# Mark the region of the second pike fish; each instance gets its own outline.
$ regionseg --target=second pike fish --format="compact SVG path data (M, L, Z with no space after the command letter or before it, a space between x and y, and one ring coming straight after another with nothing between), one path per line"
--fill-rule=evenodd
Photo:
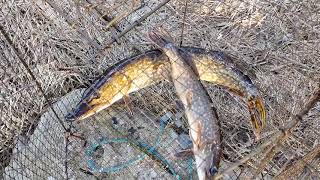
M160 29L149 33L150 39L158 46L162 49L164 53L168 56L171 64L171 75L178 97L182 102L184 107L190 130L190 136L193 142L193 148L192 150L195 158L197 173L200 180L204 180L213 177L217 171L220 163L221 147L221 139L219 123L216 111L212 106L212 102L207 92L201 83L198 76L192 68L187 59L189 57L184 57L180 54L178 48L173 43L171 39L167 33Z
M170 62L168 57L159 50L151 50L144 53L123 60L106 70L107 74L104 75L85 91L81 100L78 104L74 111L70 113L66 116L67 120L79 120L87 118L104 109L110 106L117 101L123 98L128 102L128 95L143 88L150 86L168 78L170 73ZM201 80L209 82L215 85L222 86L228 91L240 96L248 105L248 109L251 116L251 121L256 137L258 138L261 130L265 123L266 115L264 104L259 92L248 76L242 73L234 64L229 56L220 51L209 51L204 49L192 47L181 47L178 51L183 58L189 57L189 59L194 65L197 72Z

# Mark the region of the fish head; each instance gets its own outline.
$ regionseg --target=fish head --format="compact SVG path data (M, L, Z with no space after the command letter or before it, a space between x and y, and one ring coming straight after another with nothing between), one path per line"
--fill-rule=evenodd
M173 38L169 35L170 34L163 29L161 28L157 28L152 31L149 32L149 37L152 42L157 46L162 49L166 53L170 51L175 50L176 47L175 46L173 42Z
M90 111L90 106L85 102L80 102L74 110L73 112L68 113L65 117L67 121L72 121L76 120L85 119L85 118L90 116L93 115L93 111L90 112L92 113L88 113L89 109Z
M197 170L198 178L201 179L205 180L207 179L211 179L216 175L218 171L219 161L220 158L214 158L214 156L211 152L209 156L204 156L208 154L209 153L204 151L202 152L199 152L195 157L197 162L197 158L199 163L197 165ZM201 153L202 153L204 154L201 155ZM206 158L203 157L208 157ZM202 159L201 157L202 156Z
M218 171L218 170L216 166L206 166L202 167L198 167L197 170L198 177L199 179L208 180L213 178L215 174L216 175Z
M167 32L166 32L162 29L157 29L153 31L152 30L149 34L149 37L154 44L160 48L173 64L176 64L177 62L181 62L179 60L178 49L174 44L172 39Z
M207 179L212 179L212 177L214 177L218 172L218 168L214 165L212 166L206 171L206 175Z
M85 91L83 96L80 101L72 112L68 113L65 117L67 121L69 121L82 120L91 116L102 109L103 103L99 102L104 99L102 99L100 98L98 90L94 89L91 87Z

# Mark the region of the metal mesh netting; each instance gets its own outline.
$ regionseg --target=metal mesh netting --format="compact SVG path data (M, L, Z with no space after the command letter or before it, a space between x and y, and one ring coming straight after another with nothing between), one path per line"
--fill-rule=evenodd
M65 121L65 115L73 109L79 101L85 88L91 84L111 66L121 60L154 48L147 35L152 28L161 26L169 32L177 45L197 47L223 51L234 58L235 63L244 73L248 74L259 90L266 104L267 116L267 125L263 130L259 142L255 142L246 105L239 98L210 83L203 82L217 110L222 132L222 154L220 167L216 178L223 177L227 179L248 178L269 179L273 178L286 179L318 179L320 175L319 147L320 105L314 102L319 95L312 99L313 93L319 91L320 79L320 39L320 4L318 0L304 1L231 0L219 1L193 0L169 0L93 1L89 0L77 1L68 0L58 1L44 0L22 1L0 1L0 80L1 84L0 93L0 131L0 179L154 179L197 178L196 168L192 158L176 159L172 155L190 146L189 132L186 118L176 104L177 97L173 84L167 81L160 82L130 94L133 114L132 116L124 102L120 101L93 116L78 123Z

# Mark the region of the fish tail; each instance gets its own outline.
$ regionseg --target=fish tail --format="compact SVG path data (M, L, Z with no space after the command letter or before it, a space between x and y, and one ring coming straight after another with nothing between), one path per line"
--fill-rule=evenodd
M266 122L266 113L265 106L262 99L263 98L257 97L255 103L260 115L260 118L262 122L262 127L265 126Z
M265 126L266 122L266 112L264 104L262 98L259 96L251 96L248 101L248 106L251 118L251 122L255 130L256 139L258 140L263 127Z
M258 90L254 85L250 78L247 75L243 74L238 70L234 72L236 72L245 86L244 89L246 92L247 96L248 106L251 118L251 123L255 130L256 139L257 141L260 137L261 132L264 127L266 123L266 109L262 98Z
M234 87L229 89L229 91L242 97L247 100L248 110L249 110L251 123L254 129L254 131L257 141L260 137L260 135L262 130L265 126L266 122L266 109L262 98L258 90L253 84L253 83L249 77L238 70L234 68L234 71L237 75L235 79L230 76L230 81L233 80Z
M149 32L149 36L150 40L154 42L155 44L161 48L165 48L166 45L171 44L173 45L173 40L171 36L170 36L168 32L167 32L162 28L158 28L154 29L155 30Z

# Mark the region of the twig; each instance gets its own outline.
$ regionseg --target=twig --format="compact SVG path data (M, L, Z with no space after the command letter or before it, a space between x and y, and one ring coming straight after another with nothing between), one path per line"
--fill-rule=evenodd
M272 141L268 141L266 142L259 146L259 147L249 154L242 159L228 167L228 168L217 174L214 178L215 179L219 179L223 177L223 175L229 173L241 165L249 160L253 157L261 152L267 147L270 145L271 145Z
M147 18L151 15L156 11L169 2L171 0L165 0L152 10L145 14L139 19L136 21L130 26L123 31L114 38L113 38L108 42L104 44L106 44L103 49L105 49L109 48L111 44L115 42L120 38L130 31L136 26L138 25Z
M274 144L273 147L269 152L274 152L272 149L273 149L277 150L276 148L281 145L282 142L286 140L289 136L290 132L295 128L298 123L302 121L302 117L306 115L310 110L310 109L314 107L316 103L320 100L320 87L318 87L315 94L312 96L304 108L296 115L294 115L292 121L288 122L288 124L275 133L270 139L270 140L264 143L259 147L251 153L242 159L223 171L219 173L215 176L215 179L219 179L223 177L223 175L228 173L235 169L242 164L257 154L258 154L263 151L265 147L269 146L270 144Z
M189 0L185 0L185 6L183 19L182 26L181 34L180 39L180 48L182 46L183 42L183 38L184 32L185 22L187 10Z
M92 7L92 8L104 21L109 22L113 19L109 17L108 14L104 14L96 7L98 6L94 6L92 2L90 1L92 0L86 0L86 2L90 4ZM120 28L115 24L113 24L112 27L116 29L115 30L118 32L121 32Z
M103 14L97 7L93 7L94 11L105 21L108 22L112 21L112 18L109 17L108 14ZM120 28L115 24L112 24L112 27L119 33L121 33L122 32ZM141 52L137 46L133 45L132 44L133 48L134 49L135 49L140 52ZM91 1L87 0L88 3L91 4L92 4Z
M303 157L290 166L275 178L276 179L280 180L285 179L289 179L292 177L297 177L301 174L304 169L304 168L307 164L311 163L311 161L319 155L320 155L320 144L319 144L311 151Z
M261 173L265 167L272 159L276 153L280 150L282 149L278 146L280 145L285 141L287 136L284 135L279 138L278 139L276 143L267 150L266 155L261 161L258 167L253 174L253 179Z
M115 25L123 19L129 15L137 8L138 4L138 0L133 0L132 6L131 6L130 10L126 11L128 10L123 11L120 15L117 16L108 23L105 29L106 30L107 30L111 27Z
M50 6L62 16L68 24L69 26L74 27L76 24L76 22L64 11L60 8L59 7L56 3L51 0L45 0ZM102 49L101 48L101 45L98 44L97 40L93 39L91 39L89 35L86 31L79 28L75 28L76 30L83 39L87 41L88 45L89 44L98 50Z

